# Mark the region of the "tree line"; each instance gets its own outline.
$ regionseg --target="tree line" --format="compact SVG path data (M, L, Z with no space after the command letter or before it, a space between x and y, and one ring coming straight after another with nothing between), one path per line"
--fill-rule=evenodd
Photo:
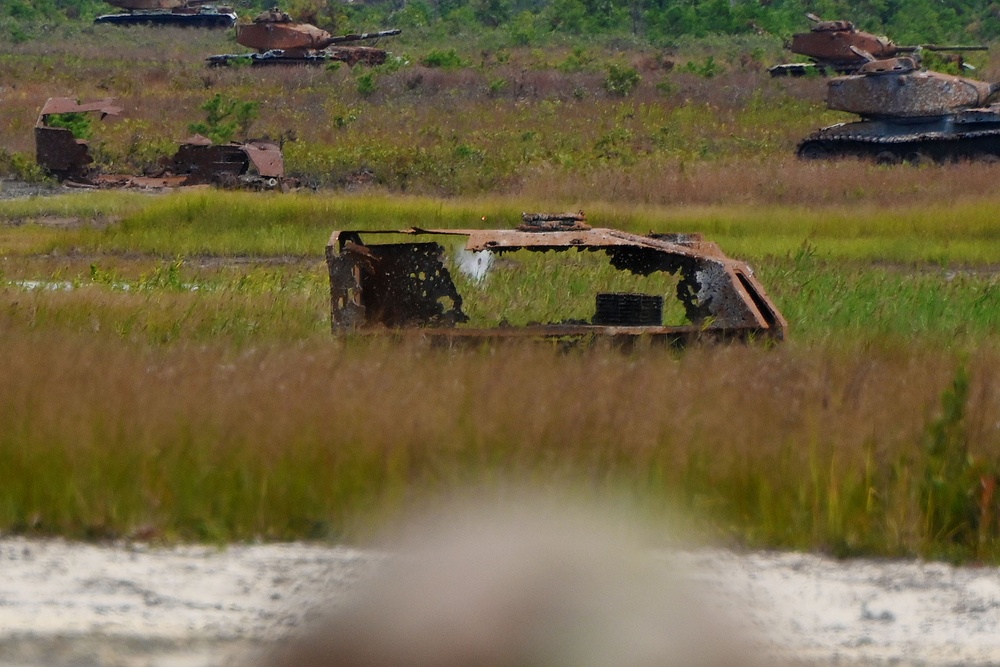
M281 0L282 8L298 17L335 30L387 25L404 28L437 28L464 34L477 30L502 32L513 45L541 45L551 36L618 35L636 37L655 45L666 45L683 36L769 34L784 39L809 27L804 13L812 12L825 18L853 20L860 28L888 36L900 43L928 43L990 41L1000 38L1000 5L992 0L372 0L349 3L338 0ZM11 37L29 38L36 26L90 21L99 14L119 11L99 0L4 0L0 5L0 26ZM251 15L274 4L274 0L220 0L219 4L231 5L242 15Z

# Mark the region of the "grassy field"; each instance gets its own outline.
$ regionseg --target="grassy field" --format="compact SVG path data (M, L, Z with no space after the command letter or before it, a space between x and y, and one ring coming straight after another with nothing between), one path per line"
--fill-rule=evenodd
M283 140L287 169L309 187L288 195L194 190L169 194L77 192L19 199L0 199L0 532L168 540L361 539L417 500L473 486L503 492L507 484L574 488L591 497L632 497L666 522L679 508L703 538L739 545L1000 562L1000 426L994 377L1000 368L1000 225L996 223L998 165L882 167L849 161L806 165L793 158L796 143L816 127L849 118L822 109L823 80L771 80L763 68L784 59L779 43L761 38L686 42L669 51L620 42L552 43L541 49L465 44L450 67L428 65L451 47L414 31L387 45L396 57L380 69L206 70L203 56L237 50L230 35L191 32L180 43L168 31L80 28L49 40L0 45L0 174L34 180L32 127L46 97L119 98L127 115L94 128L93 153L105 170L137 173L171 151L213 95L261 104L252 134ZM524 211L583 210L592 224L636 231L702 232L732 256L749 261L791 326L784 344L621 351L602 347L567 351L544 344L445 350L403 341L331 337L324 246L333 229L510 227ZM484 293L475 317L489 324L510 316L499 303L513 303L521 319L541 318L575 292L575 281L539 256L515 259L512 280L464 286ZM1000 78L1000 60L975 54L983 79ZM614 72L634 71L639 79L625 92L612 85ZM580 259L573 269L591 276L598 270Z
M501 491L510 480L578 489L594 497L630 496L662 517L680 508L704 538L745 545L817 549L839 554L913 555L997 561L1000 499L992 494L1000 470L996 346L1000 333L992 198L982 197L947 206L713 206L670 208L581 203L591 222L640 231L704 231L731 255L749 260L792 326L785 345L621 352L600 347L566 352L541 344L450 351L387 340L340 340L330 336L323 246L334 228L508 226L540 201L496 196L447 200L383 195L265 195L200 191L159 196L90 193L0 202L0 328L7 353L0 362L0 476L0 531L89 537L128 536L169 540L364 539L379 522L420 499L476 485Z

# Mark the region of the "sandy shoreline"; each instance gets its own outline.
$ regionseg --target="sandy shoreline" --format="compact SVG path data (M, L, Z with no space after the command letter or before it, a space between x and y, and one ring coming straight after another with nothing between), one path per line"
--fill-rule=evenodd
M245 663L265 646L300 625L319 601L332 604L383 557L376 553L340 547L293 544L230 547L223 550L202 547L154 548L143 546L86 545L57 541L0 538L0 667L131 665L191 667ZM1000 570L993 568L955 568L944 564L863 560L839 561L804 554L746 553L709 549L658 554L666 567L688 571L694 579L725 596L766 643L805 664L1000 664Z

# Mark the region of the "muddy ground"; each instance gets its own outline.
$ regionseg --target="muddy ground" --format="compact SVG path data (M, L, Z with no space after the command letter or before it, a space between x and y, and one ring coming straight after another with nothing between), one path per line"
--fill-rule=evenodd
M254 663L268 643L299 626L319 604L334 604L366 573L385 557L375 552L294 544L256 546L155 548L138 545L83 545L64 542L0 538L0 667L119 666L195 667ZM838 561L810 555L699 550L657 554L664 567L689 572L694 579L724 594L765 643L803 664L882 664L961 665L1000 664L1000 570L993 568L958 568L940 564L862 560Z

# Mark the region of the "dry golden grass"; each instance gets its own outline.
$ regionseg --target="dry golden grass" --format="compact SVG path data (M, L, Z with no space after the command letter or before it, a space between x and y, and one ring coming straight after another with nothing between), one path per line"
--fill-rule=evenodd
M631 355L599 349L565 354L541 345L451 352L384 342L314 340L291 345L265 344L237 350L225 346L182 344L164 348L125 345L89 335L13 332L6 336L0 384L0 468L9 483L0 488L0 529L69 534L124 534L151 525L163 536L209 539L283 538L326 535L359 536L372 518L394 513L410 500L511 476L541 484L577 484L597 495L625 490L654 507L672 504L696 515L714 533L755 544L891 554L948 552L949 538L930 534L919 497L928 432L961 358L931 347L886 344L693 349L681 355L660 350ZM989 345L972 353L973 376L960 433L973 460L990 462L1000 442L1000 397L991 379L1000 369L1000 358ZM972 551L983 558L996 552L996 528L987 516L986 539Z

